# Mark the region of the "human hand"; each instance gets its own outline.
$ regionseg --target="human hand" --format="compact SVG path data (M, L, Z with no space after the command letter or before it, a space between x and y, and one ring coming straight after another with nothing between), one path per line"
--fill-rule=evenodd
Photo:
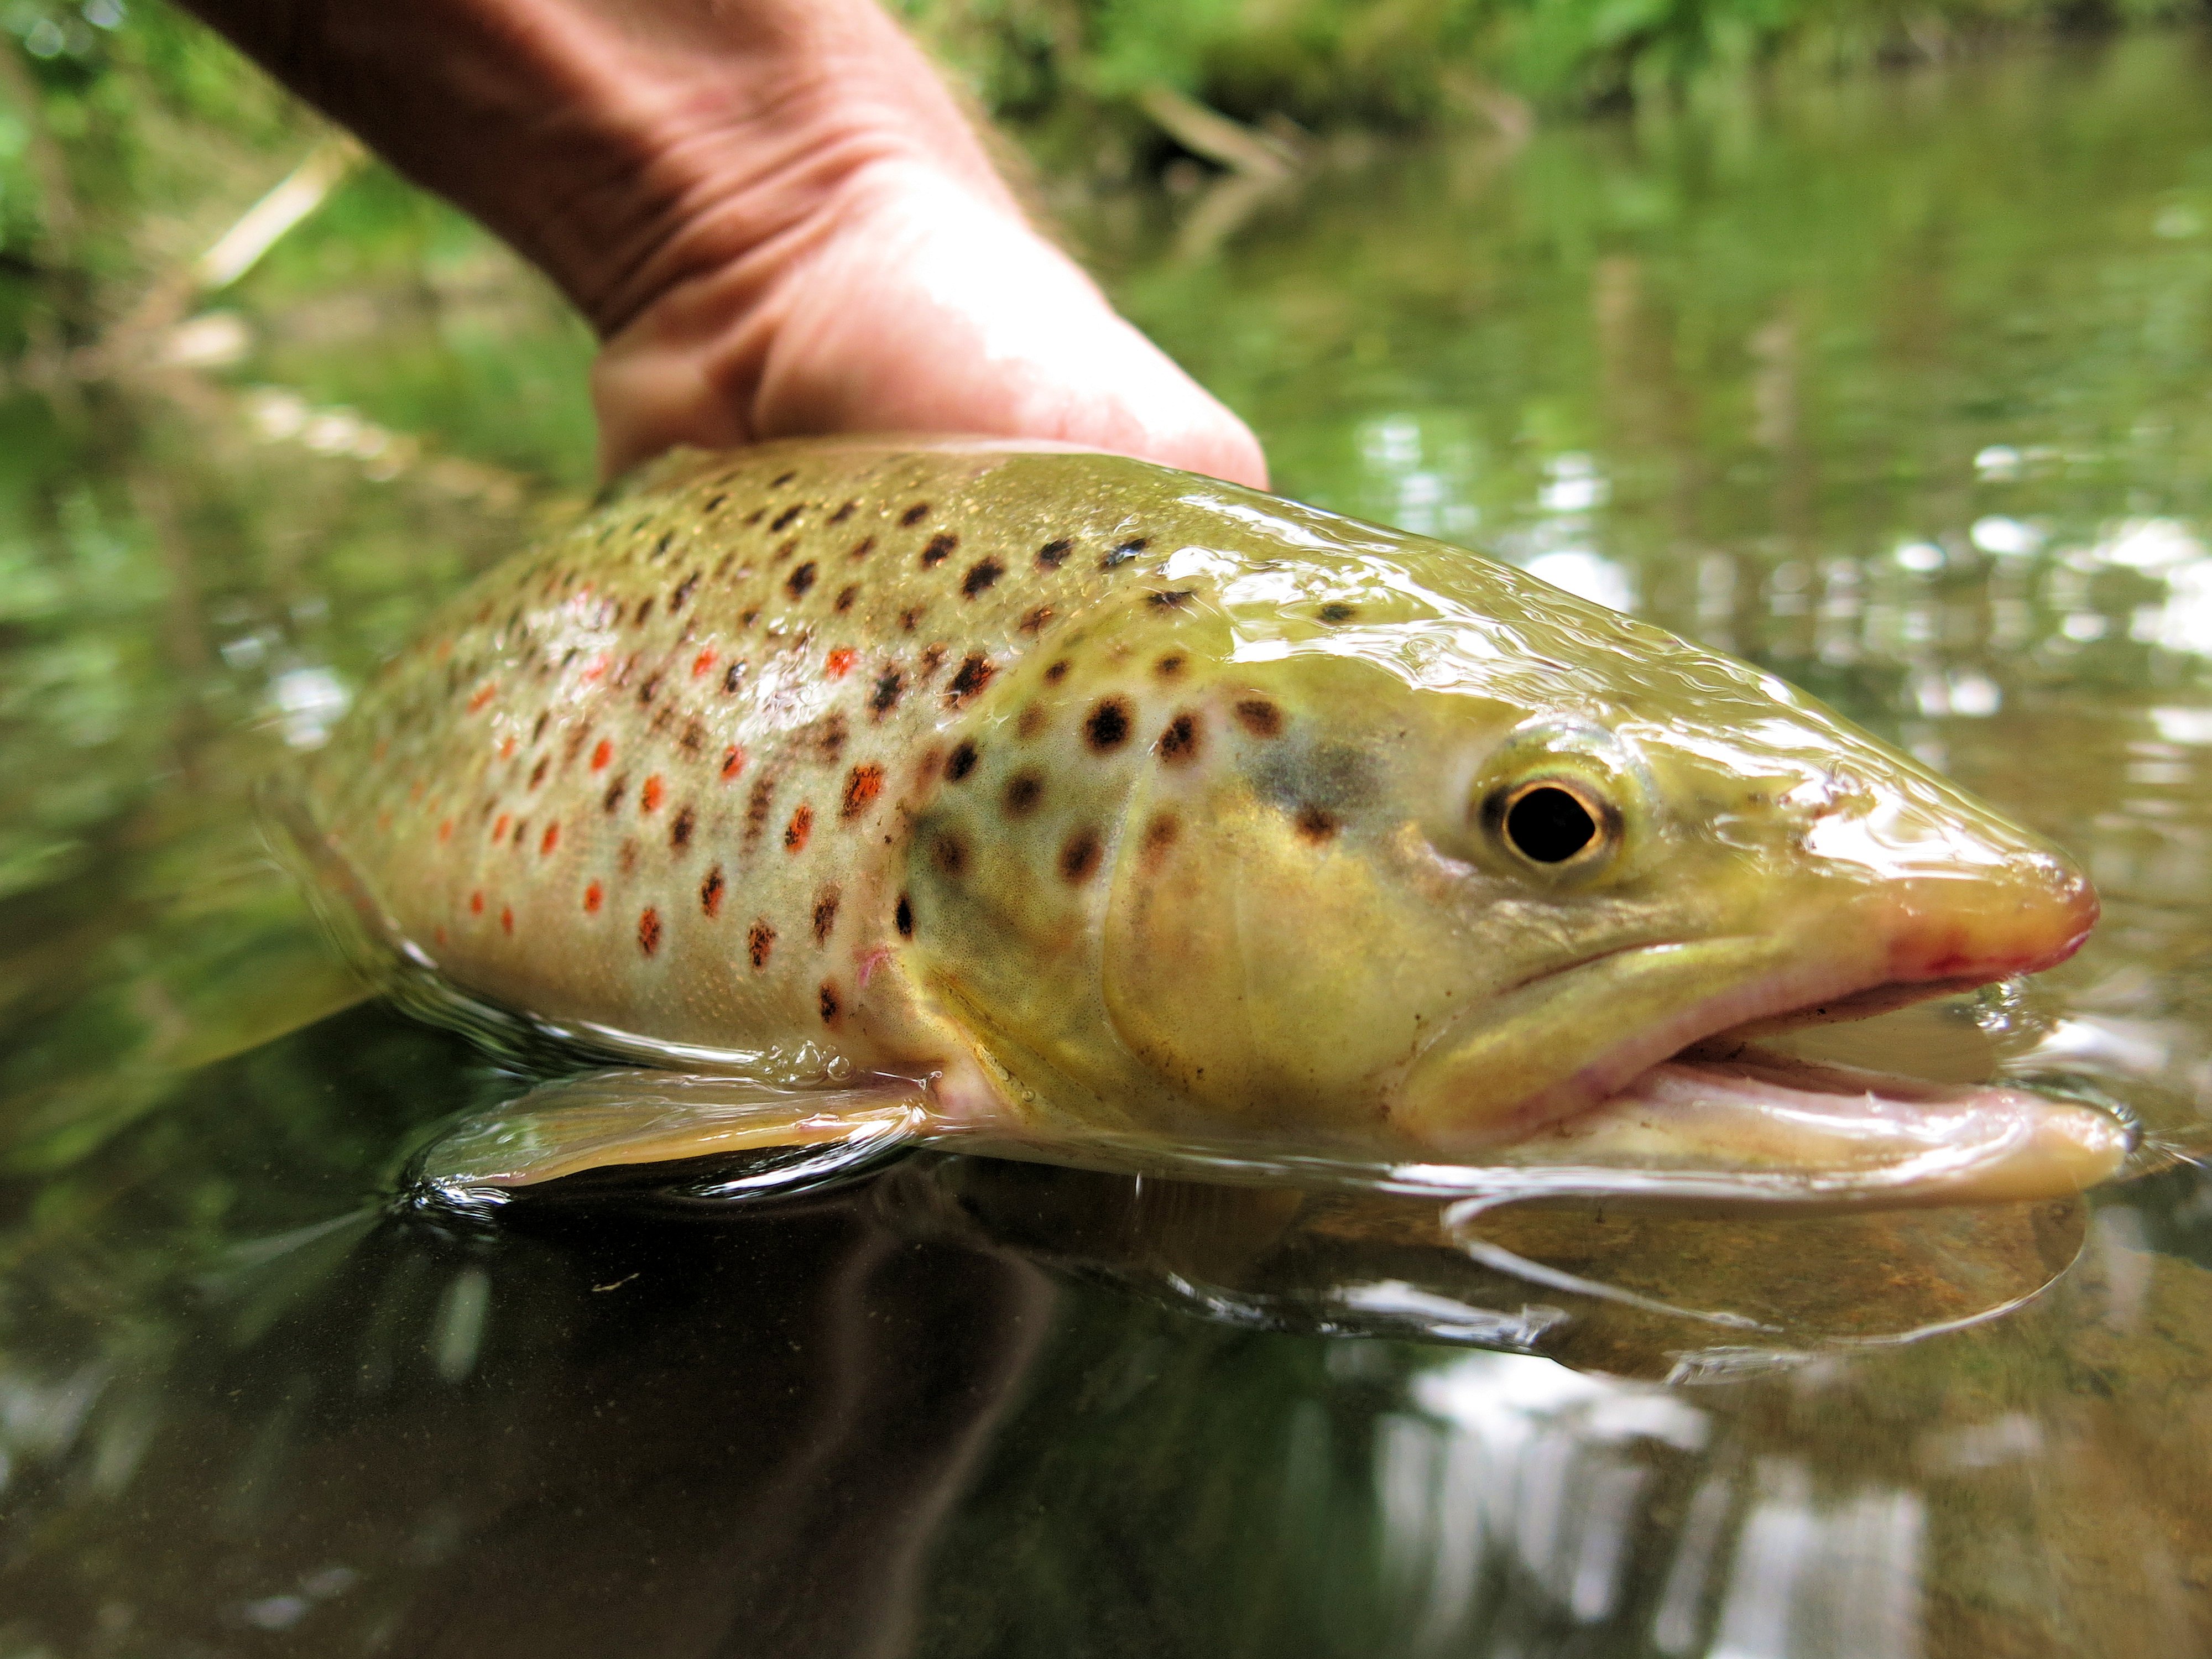
M879 162L822 204L823 224L806 249L755 288L742 256L671 286L606 341L592 377L604 470L613 474L678 441L714 447L775 437L854 431L921 431L1051 439L1121 453L1264 489L1267 466L1251 431L1116 313L1076 264L1010 210L921 159Z

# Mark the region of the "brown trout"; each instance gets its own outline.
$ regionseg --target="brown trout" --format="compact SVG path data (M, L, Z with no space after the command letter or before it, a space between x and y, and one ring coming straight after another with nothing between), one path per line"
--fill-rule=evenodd
M1857 1014L2048 966L2073 952L2096 917L2093 890L2063 855L1777 679L1462 550L1194 476L1094 453L889 439L790 442L664 459L569 531L483 576L379 678L310 766L292 817L323 882L406 973L598 1054L710 1077L663 1087L645 1075L513 1118L464 1158L495 1182L755 1146L911 1133L1068 1153L1183 1144L1376 1162L1741 1171L1778 1193L1996 1199L2071 1192L2115 1170L2128 1138L2103 1114L2003 1089L1945 1089L1743 1055L1747 1030Z

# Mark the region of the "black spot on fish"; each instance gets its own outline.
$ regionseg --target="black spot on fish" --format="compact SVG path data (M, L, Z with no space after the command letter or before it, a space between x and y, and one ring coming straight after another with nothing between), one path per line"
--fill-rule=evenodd
M641 687L638 696L640 705L649 705L653 701L662 682L662 676L657 673L648 677Z
M949 781L961 782L973 771L978 758L976 747L972 742L963 741L953 749L945 763L945 775Z
M550 757L541 757L535 764L530 775L527 787L532 790L541 785L547 773L550 763Z
M849 735L848 723L843 713L834 710L812 725L809 733L817 757L825 763L834 764L839 761Z
M1180 834L1179 822L1174 813L1164 811L1155 814L1148 823L1142 836L1139 850L1141 865L1148 871L1156 870L1164 860Z
M1187 658L1182 653L1170 653L1159 658L1154 666L1154 672L1162 679L1174 679L1180 677L1187 666Z
M1056 570L1063 565L1073 549L1073 542L1066 538L1056 538L1044 544L1036 555L1036 567L1042 570Z
M712 514L722 507L729 499L726 493L718 493L710 496L703 502L702 510L703 514Z
M531 741L533 745L541 740L550 720L550 712L540 712L533 726Z
M769 529L772 534L784 531L803 514L805 507L803 504L793 504L781 513L769 523Z
M1025 771L1016 774L1008 780L1003 796L1004 809L1007 816L1017 818L1025 817L1034 811L1041 800L1043 786L1042 779L1036 772Z
M718 915L726 885L721 867L718 864L708 872L700 887L700 900L702 911L709 919Z
M1277 705L1265 699L1249 698L1238 701L1234 707L1234 713L1240 724L1254 736L1267 738L1279 737L1283 728L1283 717Z
M1182 607L1194 595L1194 590L1176 590L1156 591L1147 594L1148 604L1158 609L1175 609Z
M957 881L963 876L967 865L967 848L962 838L950 830L941 832L934 838L932 847L933 858L940 872L950 880Z
M686 750L696 755L703 750L707 736L706 728L701 721L695 718L688 721L679 738L679 744Z
M1108 698L1096 704L1084 723L1085 738L1094 750L1103 752L1118 748L1128 737L1130 721L1128 706L1118 698Z
M933 568L945 561L958 546L958 537L950 532L942 532L933 537L922 550L920 563L926 568Z
M1067 883L1079 884L1088 880L1098 867L1102 851L1100 840L1095 830L1082 828L1071 834L1063 844L1059 855L1059 866L1061 876Z
M1100 560L1099 568L1101 571L1109 571L1133 560L1148 547L1148 538L1139 537L1128 539L1115 547Z
M830 516L826 522L831 525L842 524L850 518L856 510L858 504L856 500L848 500Z
M819 890L814 905L812 915L813 934L817 945L825 945L834 927L842 897L841 890L837 884L830 883Z
M820 986L818 994L820 1015L824 1024L833 1024L841 1010L838 995L834 981L825 981Z
M1004 573L1004 565L994 558L987 557L973 566L963 579L962 587L963 595L972 599L992 586Z
M778 780L774 770L761 771L749 792L746 811L746 840L755 841L764 832Z
M671 611L680 611L696 590L701 580L701 573L695 571L682 581L672 592L670 602Z
M1156 740L1155 748L1164 763L1174 765L1187 764L1196 759L1200 747L1200 728L1194 715L1185 711L1176 714Z
M678 810L672 821L670 840L672 848L678 852L687 848L693 834L696 820L693 806L687 805Z
M653 600L650 596L640 602L635 613L636 624L642 625L648 620L653 606Z
M902 513L899 522L904 526L910 527L917 524L927 516L931 509L928 501L913 503Z
M656 561L665 555L672 545L673 538L672 532L665 532L657 538L650 556Z
M649 905L641 912L637 935L641 950L644 955L650 957L656 953L661 936L661 924L656 909Z
M899 894L895 910L895 927L901 937L911 939L914 933L914 918L909 896L903 891Z
M875 538L870 535L854 544L847 555L848 559L855 562L864 560L875 547Z
M1024 614L1018 624L1019 631L1030 634L1039 633L1053 618L1054 612L1051 606L1039 606Z
M995 673L995 666L988 658L980 653L973 653L965 657L946 690L945 697L948 705L957 707L983 690Z
M1321 621L1328 623L1341 623L1352 620L1357 615L1356 608L1348 603L1333 602L1320 606L1317 614Z
M747 942L748 954L750 965L757 970L764 969L769 961L777 936L775 929L764 919L756 921L748 929Z
M885 672L878 678L868 701L868 706L874 715L879 718L890 712L899 702L903 688L903 675L896 668Z
M745 670L745 664L741 660L733 660L728 665L722 679L722 690L726 695L732 695L738 691Z
M1065 678L1072 665L1066 659L1060 659L1049 665L1045 671L1043 677L1047 683L1056 684Z
M834 602L834 608L839 614L848 611L857 598L860 589L856 585L848 585L838 592Z
M788 470L772 480L769 488L773 489L781 489L792 482L797 475L795 470Z
M617 811L627 791L628 784L627 774L619 775L610 783L603 795L603 810L610 815Z
M1334 815L1318 806L1309 805L1301 809L1295 817L1295 826L1301 837L1314 843L1324 842L1335 836L1340 823Z

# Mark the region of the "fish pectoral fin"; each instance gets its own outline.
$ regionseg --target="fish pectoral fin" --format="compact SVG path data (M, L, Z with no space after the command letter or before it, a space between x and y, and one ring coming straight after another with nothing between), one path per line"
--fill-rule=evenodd
M1724 1064L1673 1062L1653 1068L1615 1096L1525 1145L1516 1162L1639 1173L1623 1188L1691 1196L1882 1206L2002 1203L2068 1198L2118 1173L2131 1147L2128 1128L2095 1109L2008 1087L1936 1085L1761 1055Z
M615 1068L543 1084L506 1104L471 1115L450 1127L414 1158L402 1190L408 1201L469 1209L503 1202L518 1190L593 1171L727 1157L744 1167L714 1171L686 1184L690 1191L730 1198L786 1194L862 1172L919 1142L930 1120L924 1086L907 1079L884 1079L852 1086L807 1090L726 1076Z

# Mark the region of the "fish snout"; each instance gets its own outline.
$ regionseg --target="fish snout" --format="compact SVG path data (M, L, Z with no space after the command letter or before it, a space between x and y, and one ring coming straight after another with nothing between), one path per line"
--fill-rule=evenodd
M2075 953L2099 919L2099 899L2085 872L2059 849L1966 798L1930 792L1882 792L1871 803L1817 818L1805 836L1805 848L1820 860L1827 874L1849 881L1857 890L1852 908L1873 924L1887 946L1889 979L1896 982L1940 981L1978 983L2052 967Z

